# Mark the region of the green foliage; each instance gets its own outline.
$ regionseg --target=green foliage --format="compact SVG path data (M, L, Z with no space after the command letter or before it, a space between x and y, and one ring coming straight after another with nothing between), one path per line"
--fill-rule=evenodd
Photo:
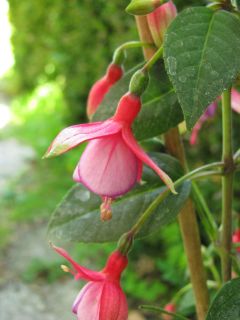
M188 129L192 128L207 106L221 94L223 90L227 88L232 84L240 70L240 62L239 58L240 54L240 23L239 19L229 12L221 11L214 12L206 8L198 7L184 10L173 22L167 31L164 43L164 56L166 68L170 78L175 88L183 110Z
M45 152L51 141L65 125L64 118L67 112L66 106L64 102L64 98L60 86L55 82L49 82L51 83L46 83L37 87L31 92L20 96L14 99L12 103L13 121L15 125L14 129L14 135L18 136L23 141L31 145L37 152L40 158Z
M151 70L150 77L150 82L147 89L142 98L143 105L141 110L133 125L133 130L137 139L141 140L153 137L163 133L180 123L183 119L182 111L177 101L176 95L172 89L166 73L163 64L159 63ZM94 116L94 120L104 120L112 116L116 109L118 102L122 95L126 93L128 90L129 83L131 78L134 73L140 66L129 71L111 90L106 96L104 100Z
M61 1L44 0L38 1L27 0L25 1L9 0L11 21L14 27L12 40L15 58L15 69L19 82L20 89L32 89L40 83L55 79L61 83L65 101L74 115L85 115L85 103L88 91L94 81L102 75L111 59L113 50L123 42L137 38L137 33L131 19L125 14L124 9L128 2L127 0L115 2L102 0L83 0ZM133 59L137 58L134 53Z
M35 282L38 280L46 281L49 283L51 283L65 276L65 275L59 266L59 263L57 262L50 263L39 259L35 259L30 262L30 263L26 269L21 275L22 279L26 282L31 283L31 282Z
M235 320L240 319L240 306L239 302L240 298L240 278L236 279L234 279L226 283L220 290L215 297L210 307L207 315L206 320L224 320L226 319L231 320Z

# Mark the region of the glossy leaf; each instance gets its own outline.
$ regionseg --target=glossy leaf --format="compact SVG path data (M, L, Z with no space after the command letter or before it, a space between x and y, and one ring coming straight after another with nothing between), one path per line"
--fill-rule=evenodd
M210 307L207 315L206 320L235 320L240 319L240 278L236 279L234 279L226 283L220 290L214 299Z
M175 93L171 86L162 63L158 63L153 69L150 75L150 82L148 87L142 98L143 104L142 109L135 121L133 127L134 136L139 140L141 140L153 137L163 133L174 127L183 120L182 112ZM95 121L104 120L112 116L116 109L118 102L122 95L128 91L128 88L131 77L134 73L141 65L126 73L126 74L110 91L106 96L101 105L98 109L93 119Z
M187 9L180 13L170 26L167 31L164 41L164 58L167 71L172 82L176 90L187 124L188 129L191 129L209 104L217 98L221 94L224 89L230 87L240 70L240 20L231 13L224 11L213 11L207 8L199 7Z
M113 219L104 223L100 219L99 207L101 203L101 199L94 194L89 192L86 188L79 184L74 186L69 192L57 208L52 217L49 227L49 235L50 239L57 238L67 241L92 242L106 242L118 240L120 236L131 228L142 213L159 194L164 190L165 186L160 186L160 180L156 174L148 168L144 168L143 183L135 188L125 196L116 200L113 205ZM186 182L177 189L178 195L171 194L161 203L152 216L147 222L139 236L145 236L157 230L164 225L172 221L177 215L190 193L190 183ZM175 181L182 173L181 168L176 160L168 155L155 153L150 155Z

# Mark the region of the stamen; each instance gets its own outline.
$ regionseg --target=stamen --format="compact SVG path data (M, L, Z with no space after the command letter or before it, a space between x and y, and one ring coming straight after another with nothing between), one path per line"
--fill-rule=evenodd
M100 216L102 221L106 221L111 220L112 216L112 212L111 208L112 198L104 197L103 200L103 202L100 207L100 212L101 212Z
M61 269L65 272L70 272L71 271L70 268L65 265L61 265Z
M65 272L70 273L74 276L76 276L77 273L75 272L65 265L61 265L61 269Z

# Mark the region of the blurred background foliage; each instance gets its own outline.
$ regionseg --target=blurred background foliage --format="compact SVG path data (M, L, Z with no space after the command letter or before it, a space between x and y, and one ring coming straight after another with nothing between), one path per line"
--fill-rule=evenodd
M41 157L54 137L64 126L85 120L86 97L91 86L104 72L111 59L114 49L123 42L138 39L134 19L123 11L129 1L81 0L54 1L50 0L35 1L31 0L8 0L10 20L12 27L12 45L15 61L13 68L0 80L0 90L11 102L12 123L1 132L1 139L6 139L13 136L34 149L35 155L27 171L15 178L4 191L1 202L2 208L0 215L1 222L0 233L0 246L5 249L12 240L12 236L22 223L37 226L46 225L52 211L73 183L71 177L73 169L79 158L82 148L75 149L60 158L42 161ZM130 304L136 306L140 303L153 302L162 306L169 301L174 293L188 283L188 273L177 223L173 223L163 229L157 234L136 243L131 255L130 266L123 278L123 287L129 295ZM219 109L217 116L206 124L201 132L199 144L195 147L189 147L188 141L189 133L184 136L191 168L219 159L221 155L221 115ZM22 275L23 281L32 282L38 280L52 282L63 276L61 272L55 272L59 260L50 263L47 256L46 259L29 261L29 265ZM94 266L101 268L109 252L114 248L115 244L97 245L84 245L72 246L73 255L89 262ZM215 178L214 185L205 181L200 183L209 205L217 220L220 215L220 200L221 196L219 192L220 180ZM141 50L132 48L128 53L126 68L141 60ZM175 1L180 11L184 6L201 5L203 1L187 1L179 0ZM234 115L234 137L236 145L240 144L239 135L236 129L240 124L239 116ZM191 310L193 303L192 295L188 291L188 297L181 308ZM236 213L240 211L239 191L236 191L235 206ZM236 190L239 190L239 176L236 180Z

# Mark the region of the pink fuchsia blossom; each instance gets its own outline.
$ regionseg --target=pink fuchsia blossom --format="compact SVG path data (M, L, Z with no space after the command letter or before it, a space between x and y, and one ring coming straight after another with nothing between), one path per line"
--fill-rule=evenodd
M190 138L190 143L191 145L195 145L197 142L198 136L201 129L204 123L210 118L214 117L218 104L218 100L221 98L217 98L212 104L210 104L204 113L199 119L193 129ZM232 110L233 110L238 113L240 113L240 92L233 88L231 92L231 102Z
M168 175L156 165L138 144L132 133L131 124L139 112L141 107L141 101L139 97L131 93L126 93L120 100L115 115L111 118L105 121L86 124L82 124L69 127L60 132L50 146L45 156L46 157L56 156L68 151L85 141L89 141L89 143L84 151L76 168L73 177L76 182L80 182L93 192L101 196L103 200L101 207L101 218L104 220L111 218L111 203L113 199L126 193L141 179L143 163L147 165L155 171L172 192L175 192L172 181Z
M77 320L127 320L128 316L128 307L126 298L121 288L120 283L121 274L127 266L128 262L127 257L118 251L113 252L109 257L104 269L98 272L83 267L73 260L65 250L59 247L53 246L55 251L71 263L73 270L72 270L65 266L62 266L62 269L73 274L76 280L85 280L89 282L81 289L73 304L72 310L77 316Z
M87 107L87 114L89 118L90 119L95 113L107 93L116 82L121 78L123 74L123 70L120 65L118 65L114 63L110 64L105 75L94 84L91 89L88 96Z
M237 244L238 242L239 246L235 248L237 249L236 250L239 254L240 252L240 229L238 229L233 233L232 238L232 243Z
M149 28L153 39L155 44L158 47L162 47L164 35L168 27L177 14L177 10L175 5L174 5L173 1L168 1L168 2L162 5L156 9L151 13L147 14L147 19Z

